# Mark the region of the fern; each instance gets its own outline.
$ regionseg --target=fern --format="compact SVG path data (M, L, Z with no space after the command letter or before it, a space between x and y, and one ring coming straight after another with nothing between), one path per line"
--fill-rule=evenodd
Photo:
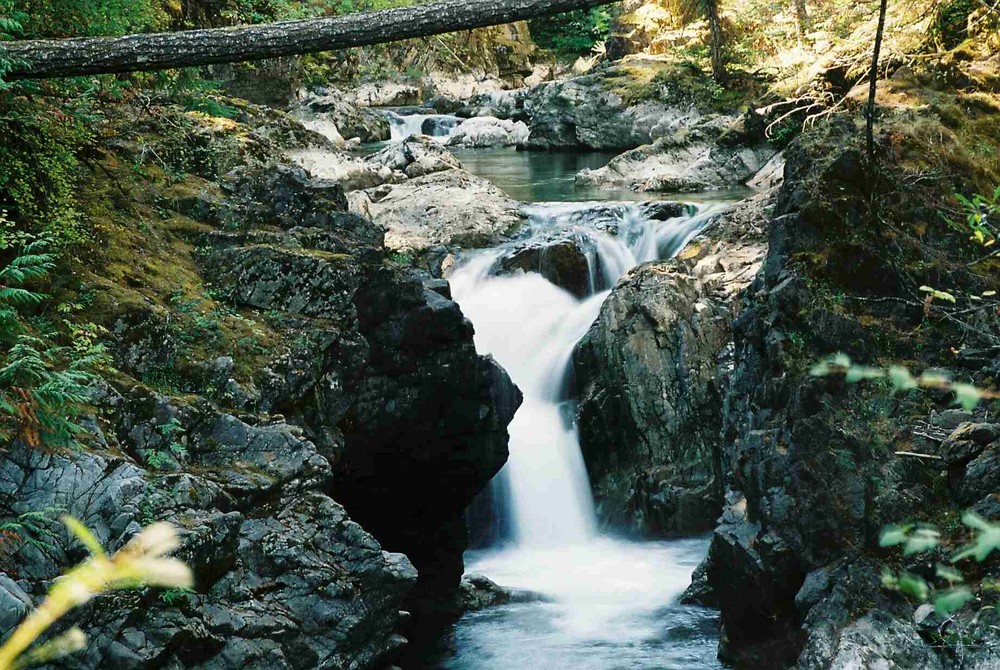
M88 409L91 390L99 379L95 373L107 360L103 347L88 342L86 347L57 346L50 336L41 336L30 332L25 308L43 303L47 296L24 287L26 283L45 279L55 265L55 255L46 252L50 242L45 239L26 240L19 238L23 243L19 252L0 269L0 343L10 345L6 354L0 358L0 440L22 439L30 446L75 446L83 429L77 421ZM13 245L8 235L0 235L0 250L10 250Z

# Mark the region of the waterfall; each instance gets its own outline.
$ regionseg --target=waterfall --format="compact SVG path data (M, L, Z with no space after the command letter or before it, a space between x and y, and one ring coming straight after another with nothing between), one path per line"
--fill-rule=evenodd
M391 140L400 140L415 135L421 134L445 140L463 120L459 117L448 115L428 114L418 114L402 115L388 110L386 115L390 123Z
M597 292L580 299L534 272L499 277L493 273L500 259L511 250L504 247L475 255L456 268L449 277L454 297L474 325L477 350L494 355L524 394L523 402L510 426L510 458L502 473L509 496L504 505L510 515L517 546L532 548L551 548L583 545L596 538L596 523L590 488L573 418L572 403L564 398L573 349L599 315L600 307L615 283L636 264L676 255L722 207L702 207L690 213L665 220L651 218L648 204L536 204L526 208L529 219L525 238L518 245L550 242L554 239L572 239L587 253L591 285Z

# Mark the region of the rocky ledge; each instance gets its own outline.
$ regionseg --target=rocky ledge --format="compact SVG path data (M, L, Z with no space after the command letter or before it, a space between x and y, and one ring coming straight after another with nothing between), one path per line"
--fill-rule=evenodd
M507 460L507 425L520 400L502 369L474 351L471 326L443 287L390 260L382 227L348 209L344 188L285 161L283 152L305 148L293 132L263 136L260 129L231 126L257 140L229 153L231 135L193 129L213 123L171 107L151 107L141 115L109 111L110 118L146 118L133 134L144 144L123 143L96 153L95 184L133 164L140 149L198 141L201 153L219 160L175 166L181 177L159 178L154 170L134 194L134 207L157 207L143 236L127 213L109 220L107 235L119 236L93 257L84 276L97 290L85 316L109 332L116 371L113 384L100 391L82 451L46 451L10 444L0 460L0 501L9 516L44 510L44 542L23 544L23 551L0 564L0 622L5 631L44 593L48 581L84 555L53 518L62 511L82 519L111 551L121 546L142 526L162 518L180 526L185 540L179 554L195 568L194 593L137 592L102 597L74 618L93 640L84 659L73 658L73 667L331 668L356 670L387 667L397 660L407 641L453 618L462 606L462 557L467 541L463 510ZM266 115L267 128L291 128L323 152L332 148L282 114ZM162 136L163 128L182 128L180 135Z

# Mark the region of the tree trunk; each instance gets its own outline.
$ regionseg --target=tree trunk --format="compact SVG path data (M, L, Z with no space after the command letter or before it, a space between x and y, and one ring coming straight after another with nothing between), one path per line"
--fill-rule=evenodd
M887 8L887 0L881 0L869 79L869 94L866 109L866 145L869 158L874 159L875 152L874 137L874 122L879 60L884 31Z
M46 78L144 71L263 59L274 57L327 51L458 31L553 15L571 10L609 4L614 0L440 0L429 4L336 17L227 28L109 37L27 41L0 43L0 54L15 64L4 78L8 80Z
M723 47L723 35L719 11L719 0L704 0L705 6L705 12L709 27L710 54L713 77L719 85L725 85L729 79L725 66Z
M795 0L795 7L800 38L804 38L808 32L810 27L810 23L806 4L806 0Z

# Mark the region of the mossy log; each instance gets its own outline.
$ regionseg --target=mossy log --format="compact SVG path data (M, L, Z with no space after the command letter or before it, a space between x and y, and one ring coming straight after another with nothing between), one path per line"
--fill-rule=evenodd
M327 51L471 29L553 15L567 11L609 4L613 0L440 0L415 6L334 17L225 28L107 37L9 42L0 46L0 55L14 64L4 77L8 80L33 79L146 71L244 61Z

